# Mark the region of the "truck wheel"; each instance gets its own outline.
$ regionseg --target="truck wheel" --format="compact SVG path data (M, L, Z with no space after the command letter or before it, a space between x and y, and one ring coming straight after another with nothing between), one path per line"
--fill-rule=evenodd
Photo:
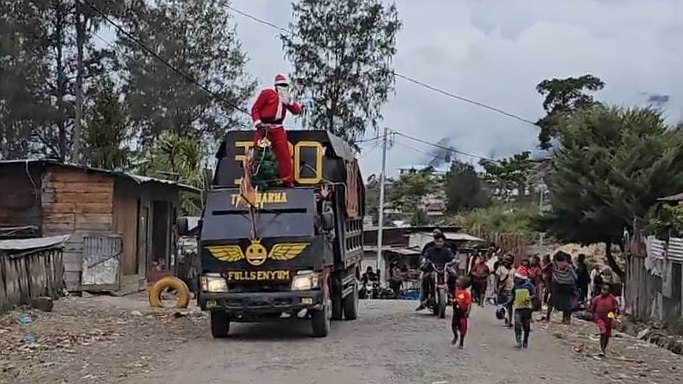
M211 333L214 338L224 338L228 335L229 331L230 325L229 319L227 313L222 311L211 311L210 317L211 329Z
M358 315L358 286L356 282L354 282L354 288L352 293L343 298L343 304L344 316L346 320L356 320Z
M331 318L333 320L342 320L343 312L343 299L340 297L332 299Z
M330 328L331 302L328 300L321 310L317 310L312 312L311 318L313 333L313 337L325 337L329 334Z

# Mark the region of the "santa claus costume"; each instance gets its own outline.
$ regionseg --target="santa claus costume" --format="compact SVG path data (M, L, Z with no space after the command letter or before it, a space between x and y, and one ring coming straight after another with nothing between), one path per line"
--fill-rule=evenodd
M274 88L268 88L261 91L251 110L251 115L256 131L254 140L256 145L265 135L271 143L271 148L276 158L278 165L278 173L284 185L289 185L293 184L292 161L288 145L286 132L282 124L288 111L295 115L302 114L302 106L298 103L292 101L289 91L289 85L287 79L284 75L279 74L275 76Z

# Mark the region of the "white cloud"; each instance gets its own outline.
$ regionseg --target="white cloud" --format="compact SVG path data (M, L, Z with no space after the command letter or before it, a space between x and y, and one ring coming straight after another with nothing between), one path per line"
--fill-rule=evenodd
M397 4L404 26L399 36L395 67L397 71L460 95L487 103L535 121L542 115L541 98L535 91L535 84L546 78L593 74L602 78L608 84L598 97L611 103L631 105L645 102L644 92L670 95L665 114L673 121L683 118L683 48L679 41L683 33L683 3L679 0L586 0L554 1L544 0L494 1L398 0ZM385 125L407 134L435 142L444 137L453 137L452 143L461 150L486 156L503 156L535 147L537 131L534 127L484 109L455 100L398 79L395 97L384 107ZM275 73L290 70L284 59L276 30L235 14L239 36L251 59L248 70L267 86ZM287 26L291 16L290 4L283 0L232 0L234 7L282 26ZM421 162L426 156L398 145L388 153L389 172L401 165ZM364 154L361 161L364 175L379 172L380 152L376 147L372 152ZM428 146L398 138L399 142L412 146L421 151L430 151Z

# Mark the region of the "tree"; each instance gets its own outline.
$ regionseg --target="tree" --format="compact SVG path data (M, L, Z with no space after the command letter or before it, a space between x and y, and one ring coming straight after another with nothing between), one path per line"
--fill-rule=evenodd
M455 160L451 163L451 167L446 176L445 185L445 192L447 199L447 210L451 213L456 213L486 206L488 202L488 196L481 179L472 165Z
M367 127L377 129L382 118L381 107L387 100L395 82L392 60L396 50L396 36L401 27L395 4L388 5L380 0L302 0L293 4L293 22L289 25L294 34L282 36L285 55L294 65L294 73L290 76L296 89L310 95L314 102L311 118L314 127L332 132L353 145L364 133Z
M86 164L97 168L126 170L131 166L134 153L129 148L129 141L132 137L129 127L127 111L124 105L119 99L119 95L116 91L111 80L104 78L95 87L93 93L93 106L87 113L83 136L83 153Z
M6 136L5 140L21 147L13 156L35 154L66 160L71 156L72 136L76 114L75 103L78 98L84 106L86 100L81 97L93 80L113 67L109 59L113 57L111 50L96 48L92 41L92 34L101 23L102 17L81 1L71 0L32 0L20 1L0 0L1 15L12 15L11 19L0 17L4 39L1 50L10 49L8 65L2 64L2 77L9 79L0 85L0 100L9 100L3 104L3 131L0 136ZM114 0L89 0L104 14L111 14L122 7L122 2ZM6 99L2 94L13 95Z
M485 169L484 180L488 185L491 196L496 199L505 202L523 199L529 191L531 182L531 173L533 166L530 156L530 152L526 151L501 160L496 161L485 159L480 160L480 165Z
M193 186L199 188L203 187L202 164L203 154L200 141L194 138L180 136L172 133L166 132L156 139L154 143L146 149L141 170L145 175L153 177L160 177ZM189 196L183 195L181 206L184 215L197 215L201 213L201 201L198 196L193 195Z
M148 6L145 1L138 0L131 7L125 18L127 30L176 70L150 54L137 43L125 36L119 35L121 49L125 52L124 67L128 82L124 89L133 124L142 143L147 144L164 132L190 137L213 143L224 134L225 130L235 128L241 120L237 114L254 90L256 84L243 72L247 59L239 43L227 8L229 1L222 0L157 1L155 6ZM209 89L212 94L186 78L188 77Z
M404 173L393 184L388 195L388 200L394 208L402 212L404 219L408 219L412 225L421 225L426 224L426 216L419 213L420 209L420 203L425 196L436 191L437 187L432 175L426 172Z
M563 79L544 80L537 85L536 89L544 98L543 107L546 112L546 116L538 120L537 124L541 129L538 136L541 149L549 149L552 145L551 141L558 137L558 129L562 124L562 120L568 118L577 111L595 106L600 104L591 96L585 92L589 91L594 92L601 90L604 86L604 82L600 79L594 76L588 74L577 78L571 77Z
M47 55L47 47L45 43L47 33L43 27L41 16L48 6L42 2L0 0L0 61L0 158L8 159L27 158L35 148L32 142L32 135L41 127L43 114L49 102L43 89L48 77L48 67L45 59Z
M596 107L579 111L563 121L559 131L559 145L552 158L553 170L548 177L548 183L551 211L537 220L537 227L561 240L585 244L604 243L609 264L620 276L624 276L611 251L613 243L622 246L623 230L632 230L634 219L642 222L659 197L675 194L683 190L683 131L678 128L667 128L659 111L648 108L625 109L621 108Z

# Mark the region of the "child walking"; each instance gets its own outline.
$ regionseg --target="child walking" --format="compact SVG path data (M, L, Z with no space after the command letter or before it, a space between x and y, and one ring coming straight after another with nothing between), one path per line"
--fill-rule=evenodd
M533 308L534 308L533 300L537 292L529 279L526 270L520 269L515 273L514 280L514 284L508 305L511 304L514 311L514 327L516 344L515 345L516 349L528 348Z
M471 308L472 300L471 294L467 289L467 279L464 277L460 277L456 282L456 289L453 296L453 312L452 323L451 325L453 334L452 345L455 345L459 341L458 348L462 349L464 345L464 341L468 327L468 320Z
M611 288L609 284L603 284L600 295L593 300L591 306L591 311L593 314L593 318L599 330L600 336L600 357L605 357L606 349L610 339L614 320L619 311L619 303L615 296L610 292Z

